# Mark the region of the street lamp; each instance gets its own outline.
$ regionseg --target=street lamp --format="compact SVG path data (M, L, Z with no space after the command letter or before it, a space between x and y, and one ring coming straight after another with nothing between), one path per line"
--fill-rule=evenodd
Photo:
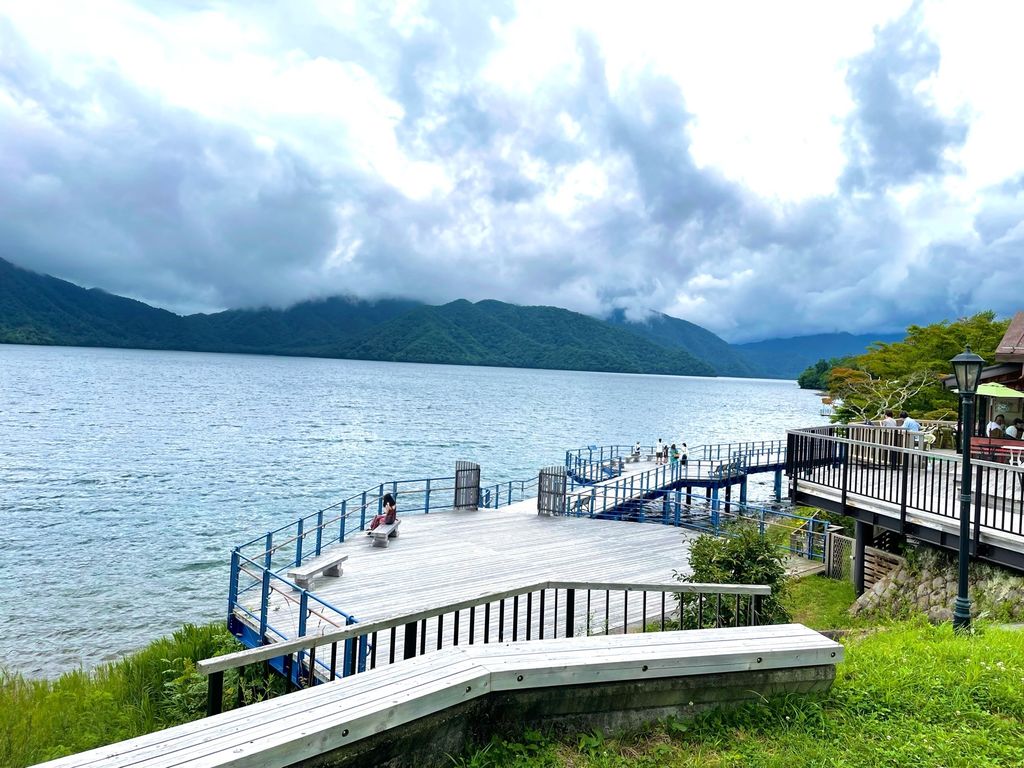
M970 449L974 415L974 398L985 361L966 346L964 352L951 359L961 400L964 429L961 443L962 453L961 501L960 518L958 591L953 612L953 629L958 632L969 631L971 621L968 591L968 572L970 525L970 509L972 496L971 481L971 458Z

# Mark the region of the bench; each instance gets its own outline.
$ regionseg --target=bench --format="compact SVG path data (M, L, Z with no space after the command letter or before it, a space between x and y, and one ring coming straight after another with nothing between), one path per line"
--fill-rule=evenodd
M287 576L293 579L296 585L301 588L306 589L314 577L322 573L327 576L338 577L342 576L342 564L348 559L348 555L337 552L320 556L288 571Z
M336 763L407 765L447 751L490 725L509 721L530 726L564 719L578 729L620 727L674 715L691 716L700 711L777 694L828 690L843 654L843 646L799 624L564 638L452 647L171 728L47 763L48 768L164 768L194 764L212 768L247 765L273 768L324 760Z
M1009 463L1015 452L1011 449L1021 449L1024 445L1023 441L1010 438L971 437L971 454L973 458L1002 463Z
M396 519L392 524L382 524L369 532L372 541L372 545L378 547L388 547L390 538L396 538L400 535L398 530L401 519Z

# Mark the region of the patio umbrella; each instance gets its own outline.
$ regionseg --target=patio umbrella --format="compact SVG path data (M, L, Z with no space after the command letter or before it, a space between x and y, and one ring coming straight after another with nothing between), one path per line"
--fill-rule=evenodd
M1018 391L999 383L986 383L979 386L976 393L979 396L1007 399L1015 399L1024 398L1024 392ZM958 394L958 390L954 389L953 392Z

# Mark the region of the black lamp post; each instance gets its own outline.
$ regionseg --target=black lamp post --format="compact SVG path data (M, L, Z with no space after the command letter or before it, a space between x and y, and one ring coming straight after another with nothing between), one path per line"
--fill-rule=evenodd
M971 625L970 602L968 591L968 574L970 523L970 509L972 496L971 479L971 435L973 430L974 400L984 361L967 346L965 351L951 360L954 370L962 405L963 424L961 493L958 592L953 611L953 629L959 632L968 631Z

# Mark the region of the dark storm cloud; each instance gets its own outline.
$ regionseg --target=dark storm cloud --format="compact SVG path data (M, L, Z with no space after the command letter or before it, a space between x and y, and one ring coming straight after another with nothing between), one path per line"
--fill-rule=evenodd
M941 61L938 47L921 28L921 5L916 2L901 18L876 32L874 48L851 62L847 80L852 95L857 104L849 122L848 149L851 161L843 179L843 186L850 189L878 189L949 171L944 152L949 147L962 144L967 134L967 126L963 121L943 116L917 89L922 82L937 73Z
M365 182L357 178L326 180L306 160L285 146L262 148L245 132L157 102L125 81L115 69L98 74L88 89L72 89L56 78L7 26L1 30L4 57L0 71L0 87L16 105L33 107L0 113L3 122L0 164L6 171L0 189L0 242L5 257L29 267L87 285L186 310L291 303L316 293L324 259L334 246L335 185L343 182L351 194Z
M837 193L785 205L764 200L693 158L689 139L694 118L677 83L650 69L621 73L612 87L600 42L587 33L565 41L575 63L563 76L529 84L526 96L481 75L512 12L507 4L434 3L409 29L396 29L383 6L360 6L356 22L344 27L325 16L299 15L268 4L250 8L251 18L273 32L264 43L271 56L299 56L354 66L399 107L392 136L409 164L388 175L373 170L388 158L368 156L334 138L346 130L328 118L294 118L295 126L325 140L304 143L264 125L251 130L168 105L111 63L70 85L9 28L0 28L0 199L0 255L28 267L181 310L285 304L329 294L401 295L439 302L461 297L559 305L601 316L619 307L636 316L650 310L669 310L739 341L833 330L884 331L989 307L1005 312L1020 304L1008 287L1021 268L1023 194L1019 178L984 191L972 227L961 238L923 239L908 226L908 216L937 217L950 205L939 188L909 212L893 201L889 188L943 176L945 150L963 141L965 127L939 114L917 88L938 69L938 51L921 30L917 8L875 34L875 47L852 62L848 82L856 106L846 126L849 164ZM402 185L420 163L443 174L442 192L415 195Z

